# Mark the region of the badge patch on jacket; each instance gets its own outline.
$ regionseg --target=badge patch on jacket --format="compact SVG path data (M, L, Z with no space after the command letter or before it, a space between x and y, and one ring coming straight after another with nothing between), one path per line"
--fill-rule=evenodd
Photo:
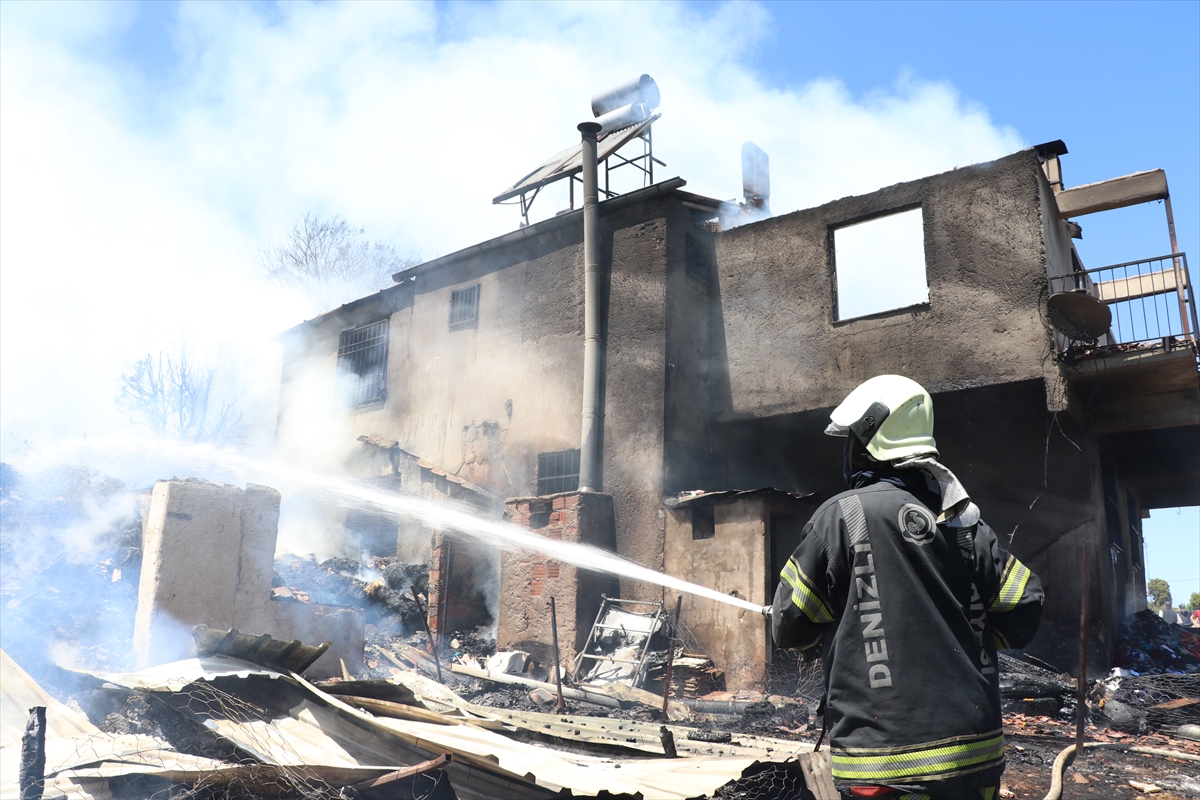
M931 513L923 506L907 503L900 509L898 521L903 537L908 541L919 546L924 546L933 540L936 528L935 521Z

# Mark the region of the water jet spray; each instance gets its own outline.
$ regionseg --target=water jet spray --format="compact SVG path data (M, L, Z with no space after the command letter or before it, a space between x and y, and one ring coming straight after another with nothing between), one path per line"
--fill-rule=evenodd
M184 466L193 474L204 474L239 483L257 483L291 491L301 490L337 504L358 509L370 509L413 520L432 528L462 535L503 549L536 552L582 569L636 580L769 616L770 608L651 569L595 546L547 538L507 522L479 518L465 508L394 494L348 477L325 475L277 460L257 458L249 454L212 445L124 436L111 436L74 442L53 453L42 453L39 461L59 463L84 457L93 464L123 464L133 458L137 471L169 474ZM69 452L72 458L54 456Z

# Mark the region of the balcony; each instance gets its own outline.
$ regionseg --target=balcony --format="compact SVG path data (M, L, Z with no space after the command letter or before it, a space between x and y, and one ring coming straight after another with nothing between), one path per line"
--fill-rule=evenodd
M1186 254L1178 253L1050 277L1050 293L1083 292L1102 301L1113 316L1107 333L1093 339L1071 340L1061 333L1057 334L1058 350L1064 362L1073 363L1089 356L1160 349L1169 352L1183 347L1196 351L1198 325L1194 295L1189 277Z
M1106 332L1093 338L1069 338L1059 331L1056 335L1058 359L1069 388L1071 412L1104 439L1111 454L1140 488L1146 507L1200 504L1196 475L1200 474L1200 378L1197 371L1198 335L1197 312L1185 254L1179 253L1050 277L1050 292L1081 292L1105 303L1112 317Z

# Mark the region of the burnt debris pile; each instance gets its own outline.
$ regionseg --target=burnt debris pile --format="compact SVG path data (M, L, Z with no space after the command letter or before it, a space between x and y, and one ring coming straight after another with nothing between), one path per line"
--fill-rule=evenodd
M1121 634L1114 656L1114 662L1117 667L1131 671L1134 675L1172 673L1193 674L1200 673L1200 630L1190 629L1168 623L1149 610L1143 610L1135 615L1122 627Z
M1067 674L1053 669L1048 665L1039 666L1025 659L1016 658L1002 653L998 657L1000 672L1000 688L1004 711L1036 716L1043 716L1068 720L1074 717L1076 706L1076 681Z
M412 595L413 588L422 599L428 594L428 564L407 564L393 557L368 558L362 561L345 558L330 558L319 562L313 557L304 558L288 555L276 559L273 583L275 599L364 609L367 625L375 627L379 635L393 635L422 629L421 613Z

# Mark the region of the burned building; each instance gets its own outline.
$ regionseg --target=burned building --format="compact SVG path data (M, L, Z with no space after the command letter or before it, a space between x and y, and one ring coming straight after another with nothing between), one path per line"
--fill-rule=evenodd
M765 603L809 514L843 486L841 442L822 436L829 411L860 382L876 374L900 373L924 384L935 398L938 446L1005 545L1042 577L1048 594L1043 626L1030 651L1066 668L1076 653L1085 551L1090 551L1093 660L1107 667L1121 619L1145 606L1140 524L1149 509L1200 504L1200 412L1196 312L1184 254L1175 247L1166 178L1159 170L1074 188L1063 188L1060 142L772 218L740 211L765 210L765 191L750 191L742 208L691 193L680 178L658 182L598 202L599 339L603 344L602 492L611 495L612 547L628 559ZM289 399L315 379L339 395L353 434L394 442L429 467L510 501L509 518L535 528L581 525L570 507L553 499L578 490L585 312L585 211L577 208L398 273L395 285L298 325L285 333L279 433L282 440L305 421L290 413ZM1088 269L1071 243L1083 214L1165 199L1171 253L1128 264ZM752 685L772 658L765 621L724 619L701 599L685 598L683 619L704 620L702 642L727 674ZM858 270L872 251L896 259L897 286L864 292ZM622 597L662 600L663 589L622 578ZM547 572L531 565L526 602L542 603ZM753 626L744 636L722 633L733 624Z

